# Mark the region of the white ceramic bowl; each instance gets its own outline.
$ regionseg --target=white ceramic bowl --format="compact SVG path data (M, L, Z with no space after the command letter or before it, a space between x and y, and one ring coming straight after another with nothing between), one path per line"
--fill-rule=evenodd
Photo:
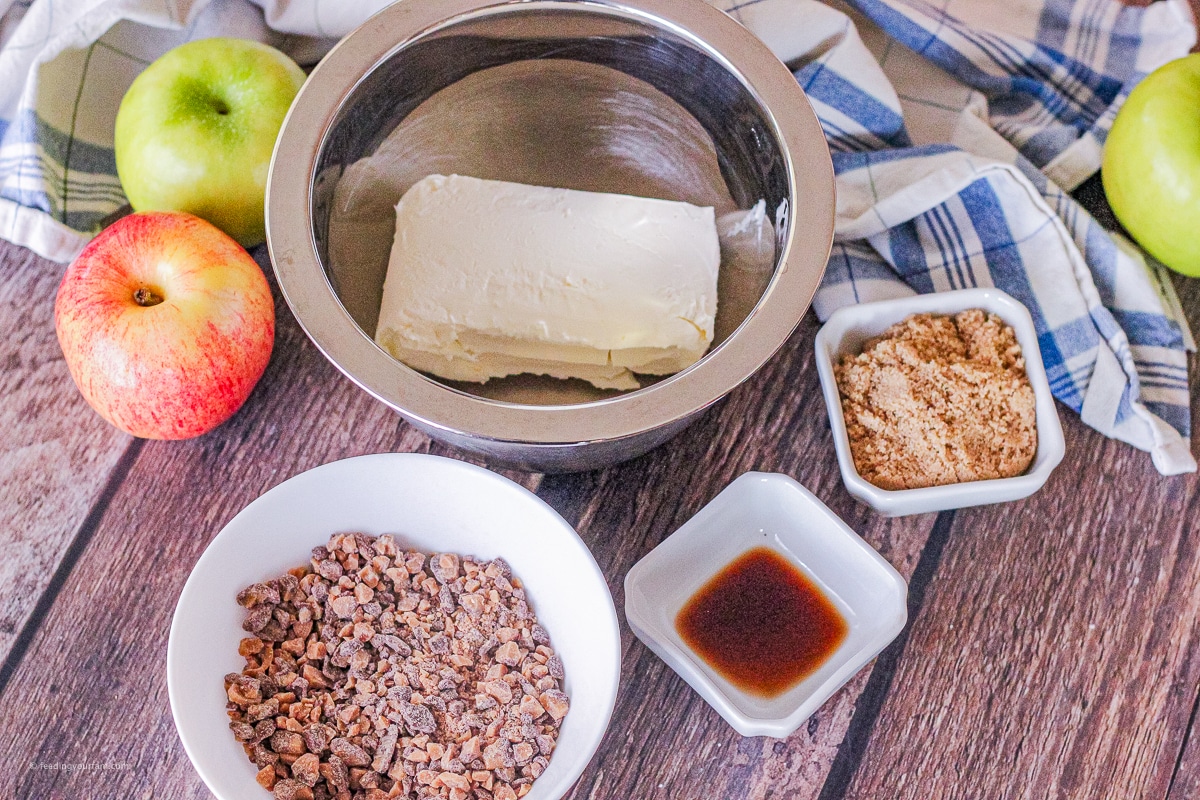
M688 683L741 735L785 737L797 729L812 713L901 632L907 619L906 582L882 557L802 485L784 475L752 472L741 475L699 512L635 565L625 578L625 614L633 632ZM749 550L764 546L776 551L806 574L842 614L849 628L844 641L816 671L785 692L769 699L746 693L714 670L682 640L675 627L676 616L695 592L731 562Z
M1041 357L1036 330L1027 308L1015 299L996 288L980 288L928 294L845 307L834 313L819 331L815 343L816 362L829 417L841 475L849 493L884 516L908 515L1015 500L1028 496L1041 487L1065 454L1062 430ZM865 342L912 315L920 313L951 314L977 307L996 314L1012 327L1023 352L1027 376L1035 395L1038 444L1033 463L1025 473L1015 477L903 490L883 490L864 479L855 468L833 368L843 355L861 353Z
M595 560L574 531L555 511L526 489L488 470L442 457L413 454L386 454L359 457L328 464L293 477L259 497L228 523L204 552L183 589L172 624L167 655L168 690L175 723L187 754L209 789L221 800L268 800L272 796L255 783L255 770L228 728L222 677L245 665L237 650L244 611L233 599L243 586L282 575L287 569L307 563L312 547L325 543L333 532L394 533L401 545L428 551L456 552L485 558L504 557L522 580L533 608L563 660L571 706L547 771L534 783L527 800L557 800L576 782L600 742L614 706L620 671L619 630L611 595Z

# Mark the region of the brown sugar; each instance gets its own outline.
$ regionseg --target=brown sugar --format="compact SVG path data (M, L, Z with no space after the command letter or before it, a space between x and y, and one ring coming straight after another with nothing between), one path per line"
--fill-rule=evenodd
M921 314L910 317L867 343L861 356L845 356L835 371L854 463L861 477L882 489L895 490L1016 476L1028 469L1037 448L1035 398L1025 372L1024 358L1012 328L995 315L973 308L952 316Z

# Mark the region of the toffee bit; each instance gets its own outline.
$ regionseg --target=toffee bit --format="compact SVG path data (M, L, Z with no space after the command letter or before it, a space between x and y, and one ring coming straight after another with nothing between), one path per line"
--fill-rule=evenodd
M254 726L241 722L231 722L229 726L233 732L235 739L243 743L251 741L254 737Z
M242 626L245 631L252 633L257 633L262 630L268 623L272 621L272 607L264 605L255 605L249 611L243 621Z
M372 760L365 750L344 738L336 738L331 741L329 746L332 753L341 759L348 767L365 766Z
M274 795L277 800L313 800L314 796L311 788L296 780L292 779L283 779L276 782L274 786Z
M308 786L313 788L319 778L319 760L318 756L310 752L302 755L292 764L291 768L292 774L295 779Z
M432 733L436 730L436 723L432 711L427 707L407 702L400 710L406 725L413 734Z
M304 729L303 736L306 747L310 753L314 753L319 754L327 749L330 741L334 738L336 732L328 726L318 723L314 723Z

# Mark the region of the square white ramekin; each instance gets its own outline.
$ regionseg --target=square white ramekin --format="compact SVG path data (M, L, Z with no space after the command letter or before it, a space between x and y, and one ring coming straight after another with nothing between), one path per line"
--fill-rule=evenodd
M816 361L843 481L850 494L885 516L899 516L1008 501L1026 497L1041 487L1065 454L1065 443L1040 352L1036 330L1027 308L1015 299L996 288L980 288L922 295L845 307L834 313L820 330L815 341ZM864 479L855 469L833 367L843 355L860 353L865 342L883 333L891 326L917 313L952 314L977 307L996 314L1012 327L1023 352L1027 377L1035 394L1038 443L1034 461L1025 473L1015 477L903 490L883 490Z
M785 475L751 472L742 475L632 568L625 578L625 614L633 632L688 683L741 735L786 737L901 632L907 619L907 585L898 572L807 489ZM773 549L802 571L830 599L849 625L846 638L816 671L780 695L768 699L746 693L719 674L684 642L675 627L676 616L697 590L743 553L760 546Z

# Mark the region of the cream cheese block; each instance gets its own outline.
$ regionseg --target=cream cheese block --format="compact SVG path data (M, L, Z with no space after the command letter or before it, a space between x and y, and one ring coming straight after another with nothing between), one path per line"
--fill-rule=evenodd
M601 388L632 389L639 385L633 373L666 374L677 372L699 360L712 344L720 254L713 209L680 202L537 186L452 175L430 175L411 187L396 206L396 232L384 285L376 342L404 364L452 380L479 382L522 372L583 379Z

